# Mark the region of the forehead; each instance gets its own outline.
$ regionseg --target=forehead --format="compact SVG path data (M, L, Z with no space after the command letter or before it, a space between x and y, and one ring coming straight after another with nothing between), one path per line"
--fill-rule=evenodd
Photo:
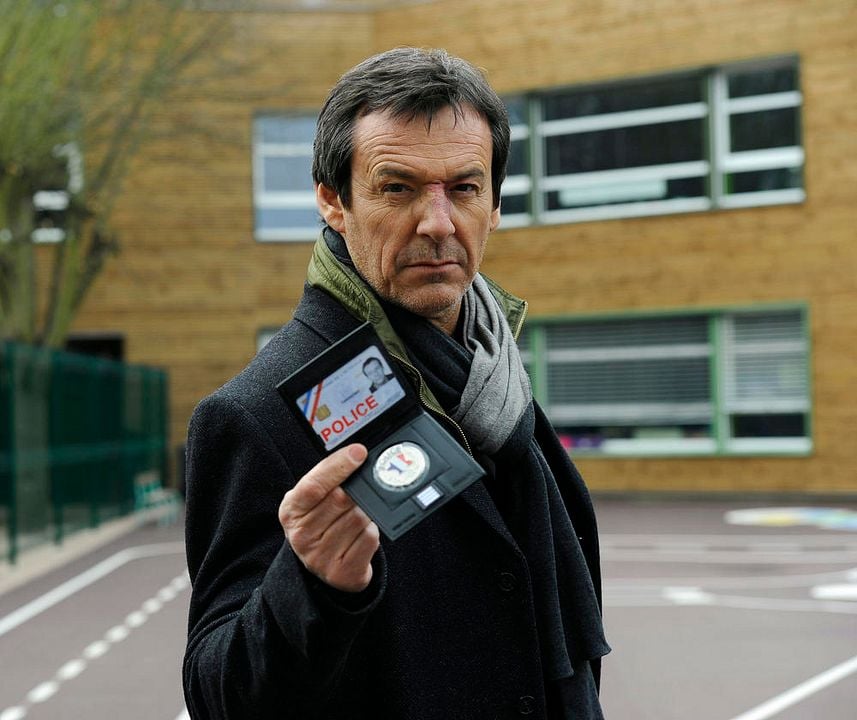
M459 114L450 107L445 107L429 119L425 117L405 118L395 117L387 111L373 112L356 119L353 137L353 170L370 173L389 170L399 164L428 164L433 167L451 168L472 165L485 172L490 171L492 148L491 132L486 120L472 109L464 107Z

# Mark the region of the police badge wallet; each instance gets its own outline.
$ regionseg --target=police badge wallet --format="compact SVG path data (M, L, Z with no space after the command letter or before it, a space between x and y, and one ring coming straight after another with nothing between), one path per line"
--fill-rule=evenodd
M278 392L319 449L326 455L347 443L360 442L368 448L368 458L342 487L373 520L387 537L394 540L449 501L484 474L480 466L421 405L415 393L387 352L371 325L364 323L277 385Z

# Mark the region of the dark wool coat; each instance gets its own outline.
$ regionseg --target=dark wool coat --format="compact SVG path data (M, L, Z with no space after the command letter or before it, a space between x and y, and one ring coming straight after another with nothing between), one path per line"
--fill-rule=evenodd
M385 541L373 561L375 572L370 588L356 595L335 592L308 574L285 541L276 513L283 494L322 458L274 390L277 383L360 323L324 292L308 287L294 317L239 375L200 404L190 423L187 454L187 556L193 585L184 673L186 703L193 719L323 718L327 720L485 720L518 717L546 718L544 685L528 568L481 480L395 542ZM562 468L560 488L600 599L597 539L592 507L584 485L541 411L537 409L536 437L551 467ZM592 660L596 679L599 661Z

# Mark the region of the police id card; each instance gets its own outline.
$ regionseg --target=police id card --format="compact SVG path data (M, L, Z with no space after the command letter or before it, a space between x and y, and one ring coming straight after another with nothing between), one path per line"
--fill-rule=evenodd
M365 323L277 385L278 392L321 451L327 454L350 442L362 442L368 449L368 459L342 486L390 539L395 539L447 502L483 475L483 470L443 427L422 408L414 391L391 359L371 325Z

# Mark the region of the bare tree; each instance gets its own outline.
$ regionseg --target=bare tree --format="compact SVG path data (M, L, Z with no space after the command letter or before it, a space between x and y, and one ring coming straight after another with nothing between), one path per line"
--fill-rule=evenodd
M194 2L183 0L0 0L0 337L49 346L60 346L87 292L109 256L118 250L118 239L109 221L133 157L152 131L155 112L192 84L196 92L215 67L231 27L229 15L197 11ZM38 214L61 213L62 227L50 233L38 227ZM36 256L51 255L47 282L37 282ZM35 248L40 237L56 241L49 247Z

